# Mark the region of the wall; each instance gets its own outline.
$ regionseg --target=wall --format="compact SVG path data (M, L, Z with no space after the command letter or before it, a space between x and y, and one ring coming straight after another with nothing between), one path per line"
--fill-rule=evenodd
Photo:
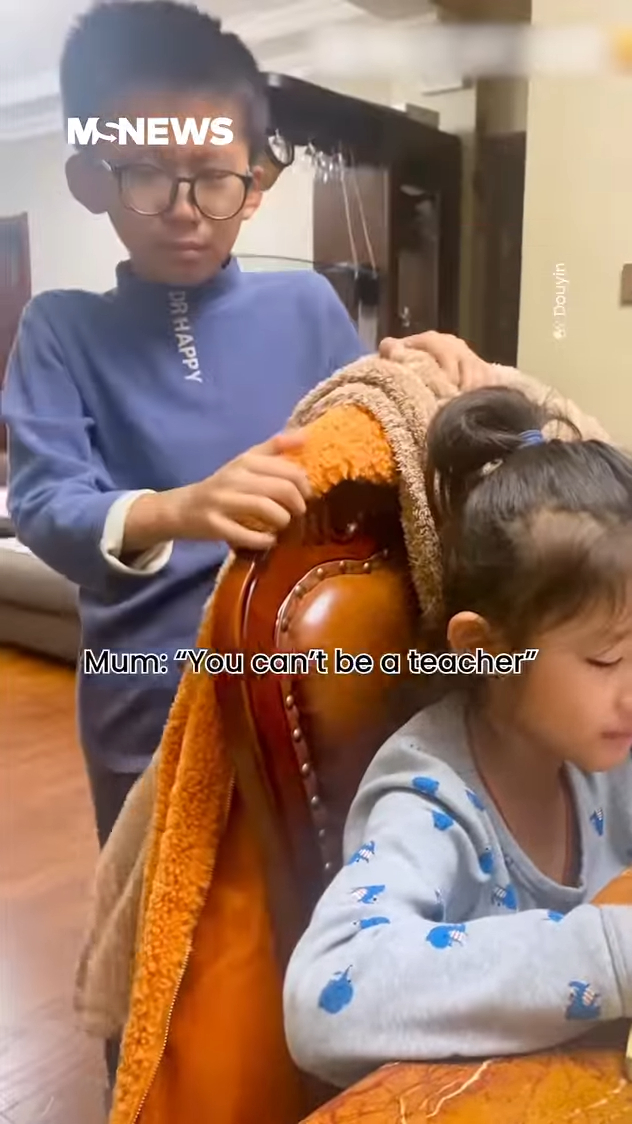
M420 85L409 81L350 78L345 80L317 76L309 79L343 95L399 109L403 111L410 105L427 109L438 115L438 127L445 132L460 134L473 131L475 124L475 91L471 88L438 91L434 93L422 92Z
M529 95L519 363L523 369L554 384L602 421L615 439L632 443L632 307L619 307L620 267L632 258L632 83L629 78L606 76L595 78L550 78L531 81ZM625 24L630 14L630 0L533 0L535 23L582 22ZM556 299L566 315L554 317Z
M474 217L475 205L474 184L477 102L477 89L472 87L422 95L414 99L414 105L433 110L438 113L440 130L460 136L462 146L462 174L460 264L459 323L459 335L472 342L475 334L475 309L474 298L475 288L472 283L474 260Z
M64 175L65 145L63 136L50 135L20 142L5 143L0 146L0 160L7 171L0 179L0 215L8 215L24 211L28 213L33 292L60 287L102 290L111 287L114 267L125 253L106 218L92 216L75 202L67 188Z
M101 292L112 285L114 267L126 254L106 217L91 215L76 203L67 189L64 173L66 150L63 136L53 134L24 141L0 144L0 163L5 170L0 180L0 216L28 211L30 232L33 292L60 287L84 288ZM243 227L237 246L237 252L266 255L266 260L258 263L259 267L275 268L274 259L279 256L311 261L313 254L311 174L301 165L294 170L284 173L264 200L258 214ZM292 268L292 262L279 262L278 268ZM255 264L244 260L244 268L253 268Z
M501 78L482 80L477 83L477 126L481 133L499 135L525 131L527 127L529 82L523 78Z
M474 133L476 122L476 92L473 86L460 89L448 90L432 93L419 93L408 85L396 87L397 99L395 104L404 108L411 105L427 109L438 114L438 127L443 131L464 137Z

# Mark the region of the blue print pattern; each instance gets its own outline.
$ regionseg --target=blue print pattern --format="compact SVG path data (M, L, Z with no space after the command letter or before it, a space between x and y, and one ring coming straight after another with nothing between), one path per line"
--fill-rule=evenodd
M432 815L434 826L438 831L446 831L455 824L453 818L446 813L437 811L433 811Z
M360 931L378 926L390 924L390 920L385 917L369 917L353 923Z
M385 890L385 885L369 885L355 888L350 894L358 903L367 905L376 903L379 897Z
M431 777L421 776L413 778L412 785L415 790L427 796L435 796L439 789L439 782Z
M358 864L362 862L368 863L371 857L375 855L375 841L371 841L364 844L352 855L347 864L349 866Z
M464 943L466 934L466 928L465 924L455 924L453 925L442 925L434 927L427 935L426 940L432 947L443 950Z
M512 885L508 883L507 887L497 886L494 890L492 897L493 904L500 906L513 911L517 910L518 906L516 893Z
M470 789L466 789L466 794L472 805L479 811L483 812L486 810L485 805L479 796L474 791Z
M564 914L559 912L549 910L546 916L546 920L556 923L561 922L564 918Z
M570 998L566 1011L566 1019L571 1020L591 1020L598 1019L601 1014L601 1003L599 994L587 983L582 981L573 981L569 982Z
M487 875L492 875L494 868L494 861L492 849L488 847L479 855L479 865L482 872Z
M604 818L604 813L602 808L597 808L590 817L590 821L598 835L602 837L604 833L604 827L605 823Z
M343 972L336 973L321 992L318 1003L319 1008L329 1014L335 1015L339 1013L350 1004L354 997L354 989L350 977L350 967Z

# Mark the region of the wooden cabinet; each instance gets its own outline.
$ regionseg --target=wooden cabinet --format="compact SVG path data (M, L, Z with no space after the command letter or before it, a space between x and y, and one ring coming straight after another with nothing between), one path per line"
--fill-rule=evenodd
M352 98L291 78L268 75L273 127L296 146L310 144L326 152L343 152L346 168L342 181L338 174L314 186L314 261L317 268L328 276L354 318L374 319L373 334L399 336L429 329L457 333L459 328L459 287L462 155L460 138L394 109Z
M458 328L455 287L458 277L458 248L452 245L453 231L447 232L447 242L441 238L442 194L436 187L429 186L423 167L360 168L348 169L346 186L336 179L314 185L314 257L318 268L327 275L359 326L370 317L371 308L375 309L375 330L379 339L387 335L402 336L433 329L456 332Z

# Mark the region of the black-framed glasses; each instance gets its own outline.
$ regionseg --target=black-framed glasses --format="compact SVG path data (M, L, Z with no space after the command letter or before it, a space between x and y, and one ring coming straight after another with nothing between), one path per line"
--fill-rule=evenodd
M181 183L189 186L189 199L206 218L225 221L235 217L242 209L253 183L252 173L240 174L232 171L217 169L205 169L193 176L178 176L154 164L146 163L115 164L103 161L116 180L121 200L126 208L140 215L157 216L166 213L174 206Z

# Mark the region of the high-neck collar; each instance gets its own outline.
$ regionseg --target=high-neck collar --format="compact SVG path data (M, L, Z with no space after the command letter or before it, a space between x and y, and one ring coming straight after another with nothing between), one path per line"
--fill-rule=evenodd
M120 262L116 268L117 290L123 295L160 300L166 299L169 293L174 291L185 292L190 302L195 303L202 297L219 297L236 286L241 278L241 271L237 259L231 256L217 274L205 281L194 285L171 284L144 280L136 275L129 260Z

